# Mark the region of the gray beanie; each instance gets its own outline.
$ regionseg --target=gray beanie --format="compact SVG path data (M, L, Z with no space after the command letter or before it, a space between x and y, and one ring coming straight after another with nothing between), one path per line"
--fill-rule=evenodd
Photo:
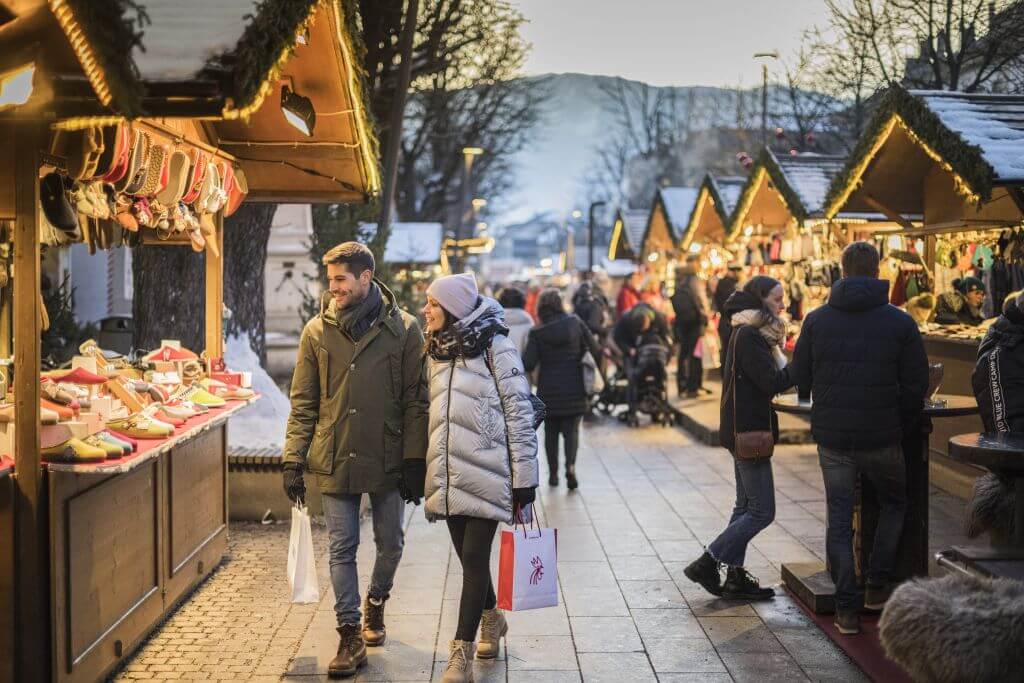
M438 278L428 287L427 294L436 300L440 305L457 319L468 317L475 309L477 300L479 296L475 276L470 272Z

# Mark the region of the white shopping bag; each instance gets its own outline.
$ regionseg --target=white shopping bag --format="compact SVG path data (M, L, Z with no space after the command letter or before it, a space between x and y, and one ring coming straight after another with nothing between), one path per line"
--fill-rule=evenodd
M319 591L312 537L311 522L307 507L296 505L292 507L291 529L287 562L287 569L289 584L291 588L291 603L314 603L319 601Z
M502 609L516 611L558 606L557 567L557 529L531 528L520 526L511 530L502 530L501 537L497 606Z

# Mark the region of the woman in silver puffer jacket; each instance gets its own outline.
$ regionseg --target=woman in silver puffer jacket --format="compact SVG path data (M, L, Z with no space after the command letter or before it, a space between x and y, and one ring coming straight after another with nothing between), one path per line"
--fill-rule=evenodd
M507 624L497 605L489 566L491 547L499 522L512 523L518 508L532 503L538 482L537 443L529 385L517 347L508 339L503 310L495 300L479 296L473 275L465 274L440 278L430 285L424 313L426 320L430 399L425 508L428 520L445 519L463 568L463 584L456 635L450 646L450 657L442 683L460 683L471 680L473 655L483 659L496 658L500 639L507 633ZM474 649L477 626L481 629L479 650Z

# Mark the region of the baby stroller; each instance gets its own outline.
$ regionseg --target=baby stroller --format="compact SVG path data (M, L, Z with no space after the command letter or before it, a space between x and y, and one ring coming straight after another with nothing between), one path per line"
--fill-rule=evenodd
M619 419L634 427L639 425L638 413L649 414L653 422L668 426L675 423L675 414L669 406L667 388L667 367L669 350L661 341L653 340L638 347L636 356L619 364L614 374L608 378L604 389L597 398L595 405L604 415L610 415L617 406L625 406L627 410L619 414ZM629 403L632 394L633 406Z

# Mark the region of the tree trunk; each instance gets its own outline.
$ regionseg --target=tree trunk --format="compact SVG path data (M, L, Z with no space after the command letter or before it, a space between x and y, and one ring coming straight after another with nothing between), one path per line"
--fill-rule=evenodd
M276 203L243 203L236 213L225 221L224 234L224 301L231 314L225 326L227 336L240 335L248 338L251 347L257 355L264 369L267 362L265 332L266 315L265 300L265 271L268 244L272 220L277 208Z
M185 347L198 353L204 349L204 254L196 253L186 246L141 245L133 249L133 288L134 348L144 350L155 350L163 339L178 339Z

